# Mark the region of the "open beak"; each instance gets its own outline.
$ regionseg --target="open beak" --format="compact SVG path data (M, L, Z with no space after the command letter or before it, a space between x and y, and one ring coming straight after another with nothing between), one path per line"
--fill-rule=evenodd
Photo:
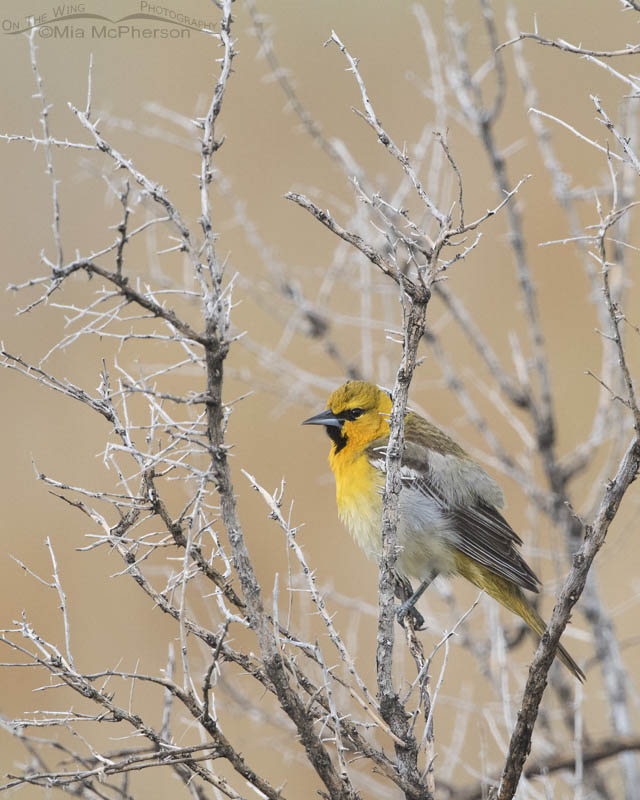
M327 427L341 427L343 420L339 419L330 409L324 411L303 421L302 425L312 424L319 425L323 425Z

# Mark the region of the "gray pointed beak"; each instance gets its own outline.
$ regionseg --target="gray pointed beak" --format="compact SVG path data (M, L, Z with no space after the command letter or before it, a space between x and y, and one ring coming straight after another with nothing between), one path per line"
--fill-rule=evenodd
M327 427L340 427L343 421L336 417L336 415L329 409L324 411L303 421L302 425L312 424L319 425L323 425Z

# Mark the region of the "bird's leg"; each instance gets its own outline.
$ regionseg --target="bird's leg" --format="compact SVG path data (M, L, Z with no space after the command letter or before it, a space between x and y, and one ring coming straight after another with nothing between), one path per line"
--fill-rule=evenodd
M415 630L422 630L424 627L424 619L414 606L421 596L431 583L438 573L433 571L427 579L423 580L417 590L407 599L400 605L396 612L399 624L403 625L406 615L411 613L414 623Z
M396 572L395 596L404 604L397 609L400 610L413 595L413 589L411 583L408 578L400 573ZM411 615L413 619L415 629L420 630L424 627L424 620L421 614L413 607L407 610ZM406 612L400 616L399 622L402 624Z

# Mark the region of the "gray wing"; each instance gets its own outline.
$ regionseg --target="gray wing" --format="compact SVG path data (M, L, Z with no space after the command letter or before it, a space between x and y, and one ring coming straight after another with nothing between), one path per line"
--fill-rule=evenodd
M474 505L464 508L450 508L447 513L451 518L458 538L457 547L461 552L492 571L496 575L505 578L530 591L538 592L540 581L516 548L522 543L520 538L496 509L486 505L481 501Z
M403 458L402 477L404 485L419 491L439 505L455 536L455 546L461 553L487 568L496 575L512 582L525 589L538 592L540 581L517 549L523 542L495 506L502 504L502 494L496 483L473 460L456 455L444 455L414 442L406 441ZM368 451L369 459L384 470L384 444L375 441Z

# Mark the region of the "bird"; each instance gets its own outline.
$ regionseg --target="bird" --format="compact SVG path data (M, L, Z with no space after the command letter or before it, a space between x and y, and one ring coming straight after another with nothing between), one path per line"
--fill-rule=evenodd
M409 613L417 629L423 628L423 618L415 608L416 602L436 576L460 575L519 617L540 637L547 625L523 591L539 592L541 582L518 550L523 542L499 511L504 505L504 494L497 482L446 433L415 412L407 411L404 422L404 448L401 464L402 486L399 499L399 520L397 528L396 595L405 601L398 608L398 620L402 624ZM385 481L386 457L392 400L390 395L372 383L361 380L349 380L330 394L327 409L303 421L303 425L322 425L331 440L329 463L334 475L339 516L355 540L369 557L379 561L382 547L381 531L382 497ZM584 682L584 672L560 643L556 655L577 679ZM421 581L413 592L410 577Z

